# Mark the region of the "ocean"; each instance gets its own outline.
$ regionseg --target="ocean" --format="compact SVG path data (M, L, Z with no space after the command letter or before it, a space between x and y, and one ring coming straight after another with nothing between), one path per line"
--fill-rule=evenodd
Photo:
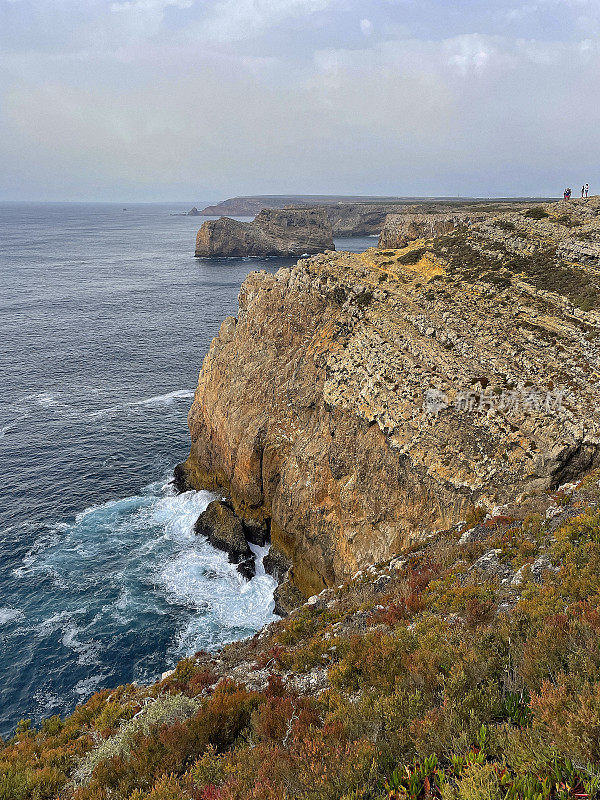
M247 583L225 556L193 533L194 522L213 496L204 491L175 495L170 482L174 465L186 457L190 443L186 420L203 357L224 316L236 313L239 286L254 268L274 271L292 259L194 259L195 234L203 218L180 216L192 204L102 204L0 204L0 734L7 738L21 718L33 720L68 712L99 689L129 682L150 683L186 655L250 635L272 619L274 580L260 569ZM336 247L360 252L376 243L372 237L336 241Z

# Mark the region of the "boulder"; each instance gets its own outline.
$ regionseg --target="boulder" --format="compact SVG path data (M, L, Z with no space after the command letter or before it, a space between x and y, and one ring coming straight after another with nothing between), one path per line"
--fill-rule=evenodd
M285 579L291 566L291 562L280 550L273 546L272 546L263 560L263 565L266 572L271 575L280 583Z
M230 562L238 564L252 558L252 553L245 537L243 525L241 521L230 507L222 501L215 500L210 503L206 509L199 517L195 526L196 533L205 535L213 546L228 553Z
M172 482L177 493L183 493L192 489L193 488L188 481L187 475L183 462L174 466Z
M290 578L286 578L275 590L274 595L275 604L274 613L280 616L285 617L292 611L306 601L305 595L300 592Z
M251 580L255 576L256 572L256 568L255 559L252 557L240 562L237 566L237 571L247 580Z

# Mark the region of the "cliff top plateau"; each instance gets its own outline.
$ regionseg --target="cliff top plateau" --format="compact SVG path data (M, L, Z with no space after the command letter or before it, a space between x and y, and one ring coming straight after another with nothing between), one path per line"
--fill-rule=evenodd
M372 196L318 195L257 195L230 198L205 207L199 213L205 216L220 216L224 215L243 216L252 216L265 208L283 208L293 205L317 206L322 205L343 205L388 204L392 205L419 204L460 204L474 202L540 202L549 201L553 198L540 199L530 198L500 198L496 200L452 197Z

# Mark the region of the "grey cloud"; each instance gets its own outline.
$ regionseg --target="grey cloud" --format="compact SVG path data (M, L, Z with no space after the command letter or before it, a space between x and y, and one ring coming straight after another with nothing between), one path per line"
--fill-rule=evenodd
M430 194L548 194L583 176L593 183L600 120L599 45L594 37L560 40L471 32L443 37L409 38L399 15L382 24L381 2L357 0L351 7L335 0L224 0L207 4L185 0L124 0L90 3L87 14L75 10L71 26L53 31L53 52L29 39L0 53L0 197L190 199L254 192L312 192ZM308 23L316 18L336 21L336 47L317 47ZM291 52L273 52L272 31L303 31ZM23 9L38 8L29 37L41 23L43 3L22 0ZM72 4L62 0L61 26Z

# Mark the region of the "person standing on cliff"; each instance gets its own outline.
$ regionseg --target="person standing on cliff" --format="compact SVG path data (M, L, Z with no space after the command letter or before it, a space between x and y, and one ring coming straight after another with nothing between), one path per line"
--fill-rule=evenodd
M589 184L587 182L585 185L585 199L589 198L588 197L589 188Z
M585 185L586 184L582 185L581 193L581 197L583 200L585 193Z

